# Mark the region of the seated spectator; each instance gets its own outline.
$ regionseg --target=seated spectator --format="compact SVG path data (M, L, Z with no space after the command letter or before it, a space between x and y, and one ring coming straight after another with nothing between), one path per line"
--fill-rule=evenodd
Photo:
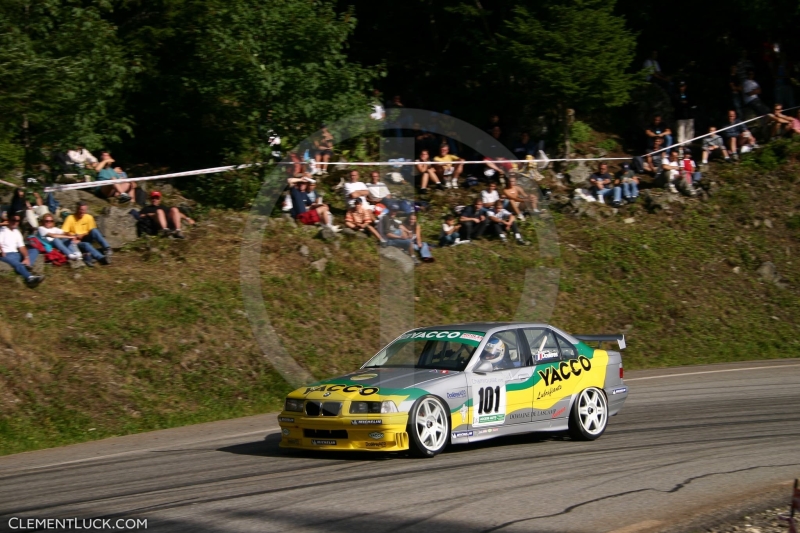
M528 214L532 213L536 214L540 213L538 206L538 199L536 194L527 194L522 187L517 184L517 178L513 176L508 178L508 182L502 193L504 198L508 200L510 209L520 221L524 221L526 212Z
M740 153L743 154L747 153L759 147L754 137L750 131L746 131L742 133L741 142Z
M774 139L782 136L791 131L792 117L783 114L783 105L777 102L773 107L773 111L769 115L769 121L771 138Z
M366 204L368 202L369 190L365 183L360 181L360 173L356 170L351 170L349 176L349 181L344 184L344 192L346 200L360 198L362 202Z
M434 169L438 178L444 183L446 188L458 188L458 179L463 171L463 163L453 164L454 162L463 161L463 159L450 153L450 147L446 144L442 144L439 149L439 155L435 157L433 161L447 164L434 165Z
M676 185L680 181L681 165L678 159L678 151L673 151L668 155L665 153L662 159L662 170L666 180L665 184L669 191L676 194L678 193Z
M484 173L490 179L497 175L504 176L513 169L513 164L506 162L507 158L502 156L505 149L502 143L501 138L502 132L500 126L496 125L489 131L492 138L480 143L479 148L485 162L486 169Z
M184 214L176 207L167 207L162 204L162 197L161 193L157 191L150 192L150 200L151 204L145 207L140 211L138 225L141 231L150 235L155 235L159 234L163 237L172 236L179 239L184 239L185 237L182 231L182 222L185 221L192 226L196 222Z
M800 109L795 110L794 116L791 120L787 133L793 136L800 134Z
M323 124L319 134L313 141L315 149L315 159L317 163L317 174L326 174L328 163L332 155L334 137L328 130L327 125Z
M459 236L461 225L456 223L455 216L449 213L445 218L445 220L442 225L442 230L440 234L439 246L442 247L453 245L465 244L471 242L468 240L461 240Z
M741 116L743 103L742 98L742 87L737 65L732 65L730 69L729 86L731 94L731 102L736 113Z
M702 164L707 166L710 156L719 155L723 156L725 161L730 161L730 156L726 148L722 137L716 134L716 126L709 126L709 135L703 138L702 145L703 149L702 156Z
M530 139L530 134L527 132L522 132L518 141L513 145L512 150L516 160L525 160L528 155L536 157L539 152L543 152L544 148L544 141L535 142Z
M501 198L497 189L497 184L494 182L490 182L486 190L481 191L481 198L485 206L492 206Z
M396 206L391 206L387 214L382 217L379 222L381 235L385 239L388 246L400 248L404 250L413 258L415 263L419 262L414 255L414 244L411 233L403 226L403 221L398 218L400 215Z
M369 193L367 197L370 204L383 203L386 205L385 199L391 199L392 197L391 193L385 183L380 181L380 174L377 170L370 173L370 183L366 185Z
M624 163L617 177L617 182L621 184L622 190L622 194L626 202L633 203L638 199L639 193L638 185L639 183L639 179L634 171L629 164Z
M43 205L41 196L36 192L29 193L35 198L36 205L31 205L28 196L28 191L23 188L17 188L13 193L10 206L8 211L8 215L14 214L18 215L22 219L23 217L32 229L36 229L39 225L38 221L40 217L49 212L47 206Z
M102 151L101 154L100 160L93 165L93 169L98 172L106 168L111 168L115 161L111 155L109 151Z
M660 160L666 152L662 151L665 149L663 144L664 140L660 137L655 137L653 141L652 151L645 156L643 164L644 171L648 172L654 175L660 173Z
M313 204L308 196L307 189L309 183L315 181L308 176L301 174L287 180L290 187L290 194L292 206L291 213L293 218L304 225L314 225L319 224L335 232L342 231L339 227L333 225L333 217L327 206L323 204Z
M55 220L52 214L48 213L41 217L42 224L37 229L37 235L40 240L52 246L61 252L71 261L77 261L81 259L82 255L77 246L80 241L76 237L69 235L62 229L55 225Z
M99 162L96 157L95 157L81 145L77 145L74 149L67 152L67 155L71 163L78 168L92 167Z
M752 70L747 70L747 77L742 86L743 100L745 107L750 109L757 116L769 114L769 109L760 98L761 91L761 87L755 80L755 72Z
M436 186L436 188L440 190L444 188L435 170L433 165L430 164L430 156L428 150L421 150L415 168L416 174L415 179L418 184L420 194L426 194L429 181L433 182Z
M724 124L723 129L720 133L730 155L735 159L737 158L738 148L742 143L744 133L749 131L746 125L740 121L736 111L734 110L728 110L728 122Z
M29 251L25 245L21 232L18 230L21 218L18 214L9 213L7 225L0 227L0 261L7 264L13 268L17 274L23 277L28 287L35 287L44 280L44 276L32 275L29 269L34 265L39 251L31 247Z
M614 181L616 181L608 172L608 165L601 162L598 167L598 171L590 176L589 180L592 186L592 190L596 195L598 201L603 202L608 195L613 195L613 206L617 207L621 205L622 188Z
M646 128L645 133L648 138L648 148L655 149L655 139L660 138L663 140L665 148L671 146L673 143L672 131L662 119L661 115L655 115L651 124Z
M486 229L488 221L482 200L479 198L474 201L473 205L467 207L461 212L459 220L460 222L460 240L467 241L475 240L481 237Z
M522 238L516 225L514 215L509 211L504 208L503 200L497 200L495 204L491 204L486 213L490 227L503 242L507 242L506 233L512 232L518 244L523 245L529 244Z
M407 216L405 221L401 225L405 235L407 235L411 238L414 251L418 251L423 262L434 262L434 259L430 251L429 245L421 239L421 227L418 223L418 217L416 213L412 213Z
M691 196L696 196L697 192L694 185L702 179L702 174L697 171L697 167L692 157L691 150L688 149L684 151L683 161L681 163L682 171L681 173L683 178L681 182L684 191Z
M76 213L68 216L62 226L62 230L68 235L76 237L79 241L78 246L79 250L83 253L84 261L87 266L94 266L94 261L96 260L105 265L110 264L110 258L113 253L110 246L97 228L94 217L88 213L88 207L86 203L82 201L77 203ZM96 243L102 248L102 253L92 245Z
M345 226L355 231L362 231L367 234L376 237L381 244L385 245L386 241L381 235L375 226L376 219L372 211L363 206L362 202L356 199L352 199L348 201L348 209L345 216Z
M100 195L105 198L110 198L115 197L122 203L128 202L135 196L136 182L124 182L104 185L99 188ZM110 163L99 171L97 177L97 181L112 181L127 178L127 174L123 172L121 167L118 166L112 167ZM105 151L104 154L109 154Z

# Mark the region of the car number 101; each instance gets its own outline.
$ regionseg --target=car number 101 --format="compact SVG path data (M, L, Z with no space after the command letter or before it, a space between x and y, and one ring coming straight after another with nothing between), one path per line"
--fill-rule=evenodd
M506 403L506 389L505 384L500 384L495 386L489 386L473 388L473 427L503 424L505 419Z

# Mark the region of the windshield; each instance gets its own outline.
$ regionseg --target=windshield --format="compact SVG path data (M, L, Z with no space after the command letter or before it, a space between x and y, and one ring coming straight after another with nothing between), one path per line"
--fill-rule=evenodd
M481 332L450 330L411 332L402 335L376 355L366 364L365 368L385 367L439 369L461 371L465 369L477 347L485 334Z

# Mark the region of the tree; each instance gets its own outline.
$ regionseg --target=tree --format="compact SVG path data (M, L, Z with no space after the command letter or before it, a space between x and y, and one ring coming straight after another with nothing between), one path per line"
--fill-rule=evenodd
M77 0L4 0L0 5L0 133L0 165L7 169L19 163L20 155L24 154L25 167L29 170L44 159L50 150L65 150L79 143L93 150L119 139L119 134L129 129L129 121L119 114L123 103L123 93L131 73L113 25L102 18L102 11L109 6L102 2L87 5Z
M637 85L635 74L626 72L634 57L635 37L625 26L625 19L613 14L614 0L563 0L558 3L549 3L534 12L523 6L515 7L513 19L506 24L508 32L503 45L516 77L531 99L554 103L564 122L566 148L569 155L569 109L573 107L585 113L599 108L620 106L628 101L630 90Z

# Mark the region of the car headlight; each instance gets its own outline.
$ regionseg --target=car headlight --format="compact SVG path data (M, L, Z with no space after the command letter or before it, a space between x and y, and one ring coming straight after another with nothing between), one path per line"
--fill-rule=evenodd
M398 412L397 407L393 401L385 401L379 402L375 401L371 402L355 401L350 403L350 414L371 414L394 413Z
M302 412L304 405L304 401L299 399L295 399L287 398L285 402L285 411Z

